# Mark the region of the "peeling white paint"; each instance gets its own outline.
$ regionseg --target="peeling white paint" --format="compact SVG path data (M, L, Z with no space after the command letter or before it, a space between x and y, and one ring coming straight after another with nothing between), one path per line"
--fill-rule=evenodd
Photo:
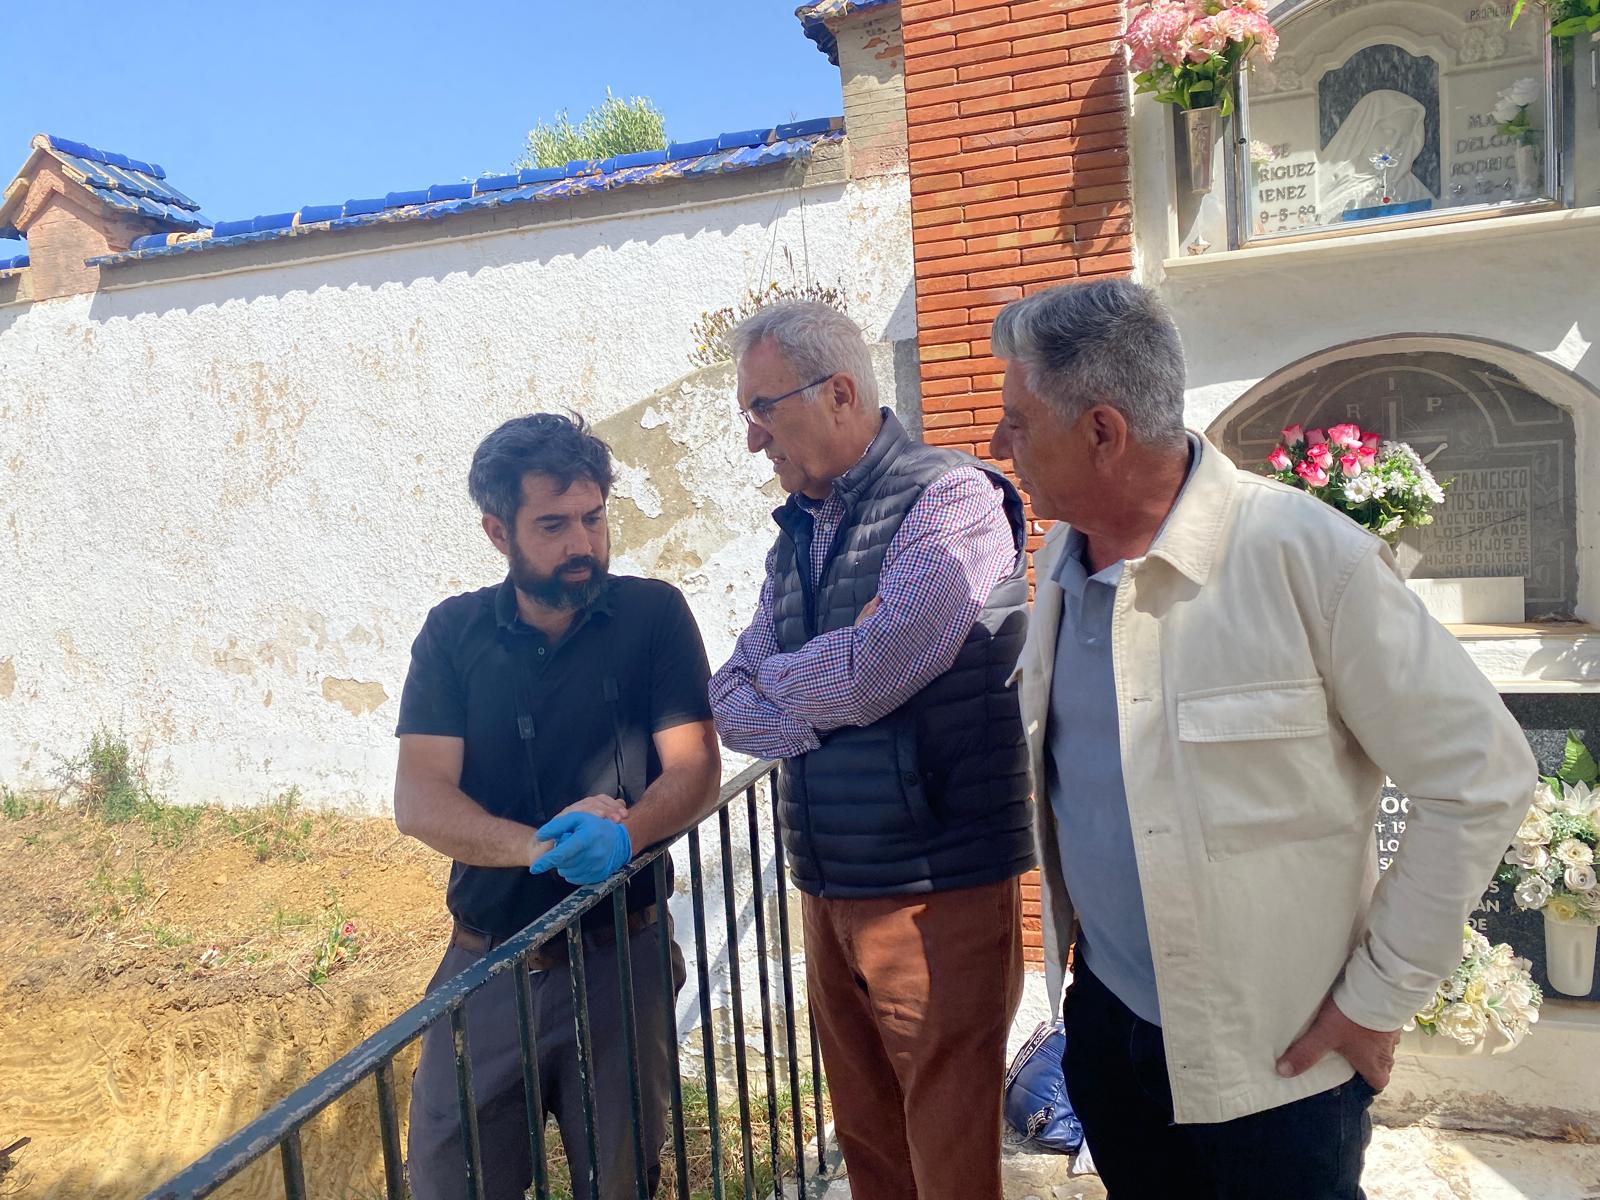
M582 411L615 444L620 467L613 569L695 581L687 590L717 662L755 601L775 497L746 447L728 379L687 381L693 321L767 279L838 286L871 338L905 336L913 315L908 183L900 177L741 197L690 209L649 212L267 267L0 309L0 661L8 664L0 691L0 783L43 785L56 755L75 752L102 721L151 750L151 770L174 800L248 804L297 784L309 799L385 812L392 787L393 728L411 642L429 607L451 593L494 582L504 573L465 492L471 450L501 420L537 409Z

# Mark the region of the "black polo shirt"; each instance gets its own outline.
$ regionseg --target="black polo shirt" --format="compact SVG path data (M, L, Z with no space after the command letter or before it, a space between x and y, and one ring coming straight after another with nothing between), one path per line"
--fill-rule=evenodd
M518 618L512 581L452 597L433 608L413 645L411 664L401 699L397 735L424 734L464 738L461 790L491 813L537 827L571 804L592 794L621 795L633 805L662 771L651 736L659 730L711 718L708 694L709 666L696 623L680 591L661 581L621 576L610 578L600 599L579 615L569 633L556 645ZM487 868L454 863L446 901L457 921L499 939L511 936L576 889L554 872L533 876L524 868ZM629 908L643 908L656 899L652 873L645 872L630 886ZM610 905L601 905L586 923L597 926L611 922Z

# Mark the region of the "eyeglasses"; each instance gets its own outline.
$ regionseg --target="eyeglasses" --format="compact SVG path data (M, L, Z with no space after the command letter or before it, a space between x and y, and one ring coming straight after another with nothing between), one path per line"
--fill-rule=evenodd
M766 427L772 412L783 401L827 382L834 377L835 372L774 398L757 398L752 400L748 408L741 409L740 413L747 425Z

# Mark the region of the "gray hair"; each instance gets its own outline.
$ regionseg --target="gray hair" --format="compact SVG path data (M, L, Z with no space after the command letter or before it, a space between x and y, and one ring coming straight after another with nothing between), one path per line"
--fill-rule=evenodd
M770 340L786 361L805 382L839 373L852 377L863 407L875 413L878 406L878 388L869 349L860 327L846 315L825 303L809 301L786 301L767 305L739 324L729 335L735 363L761 342Z
M994 320L990 343L996 356L1020 363L1028 388L1064 418L1072 421L1095 404L1108 404L1124 415L1133 438L1148 445L1175 445L1184 439L1185 366L1180 336L1168 312L1152 290L1129 280L1108 279L1051 288L1006 305Z

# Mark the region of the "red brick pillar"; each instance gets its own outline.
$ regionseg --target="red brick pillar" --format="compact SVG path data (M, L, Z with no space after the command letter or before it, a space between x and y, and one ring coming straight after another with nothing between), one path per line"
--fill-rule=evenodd
M988 334L994 314L1007 302L1046 287L1095 275L1125 274L1132 268L1125 71L1116 44L1123 26L1124 6L1101 0L905 0L902 6L907 124L925 439L987 456L989 437L1001 413L1002 364L991 355ZM1025 941L1029 961L1042 961L1037 875L1029 875L1024 885Z

